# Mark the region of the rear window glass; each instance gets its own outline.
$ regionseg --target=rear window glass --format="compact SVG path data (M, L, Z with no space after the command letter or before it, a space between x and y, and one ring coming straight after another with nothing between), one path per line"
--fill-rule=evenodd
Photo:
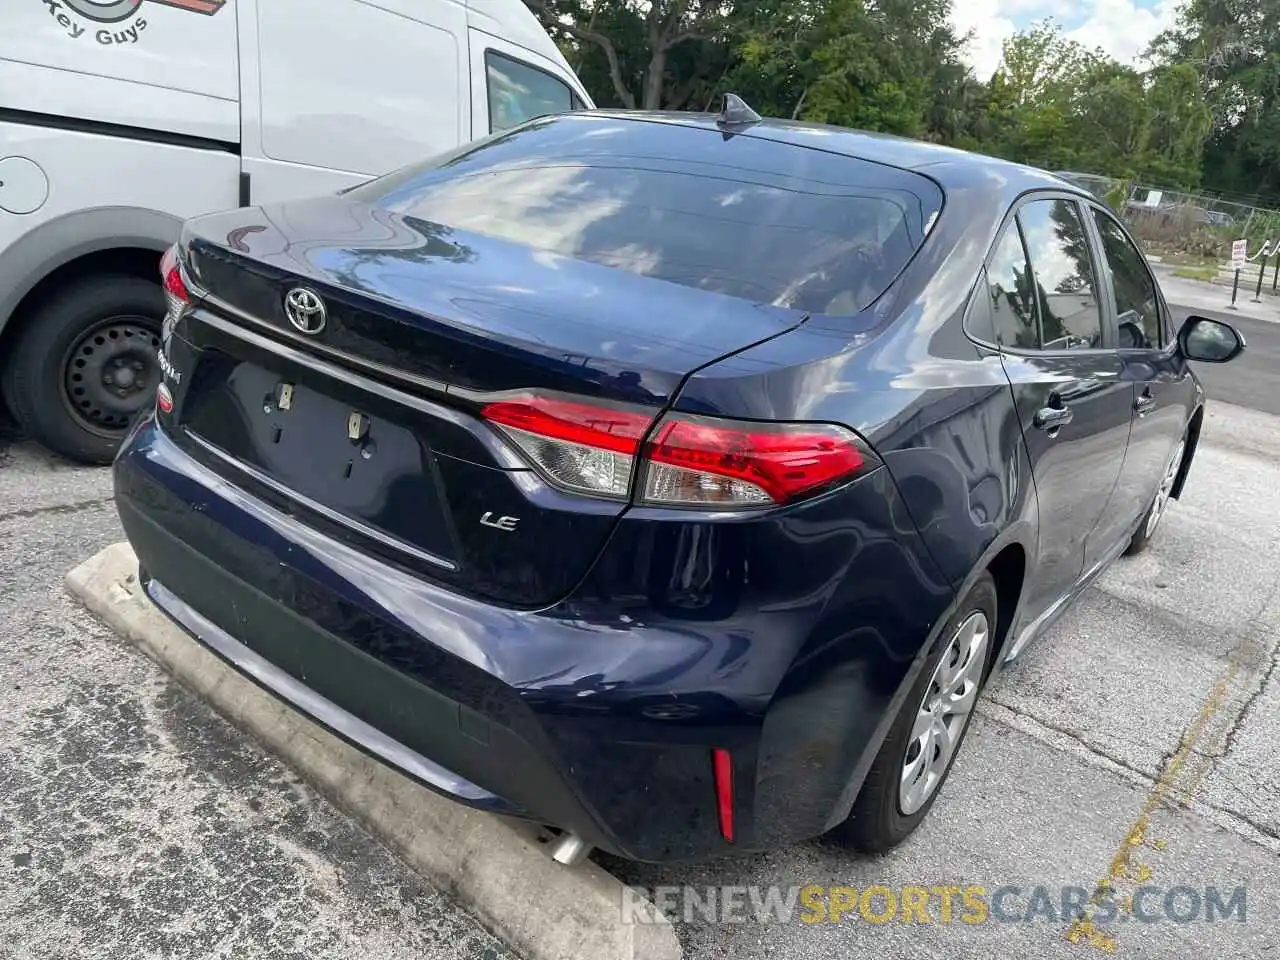
M920 245L942 205L942 194L932 181L911 172L822 151L745 136L724 137L704 128L585 115L536 122L356 188L349 196L412 217L679 284L815 314L851 314L863 309L888 287Z

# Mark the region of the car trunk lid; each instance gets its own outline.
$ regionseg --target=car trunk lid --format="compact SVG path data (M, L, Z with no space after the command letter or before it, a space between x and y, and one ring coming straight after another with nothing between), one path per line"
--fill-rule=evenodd
M326 533L478 596L524 607L551 604L569 592L601 550L625 502L566 493L548 484L478 415L483 405L512 391L534 390L648 408L656 418L692 370L799 325L804 315L457 231L336 198L204 218L187 225L181 256L202 301L179 325L168 346L168 360L179 375L171 424L189 451L226 476ZM327 308L323 328L307 334L291 321L284 303L289 291L302 287L317 295Z

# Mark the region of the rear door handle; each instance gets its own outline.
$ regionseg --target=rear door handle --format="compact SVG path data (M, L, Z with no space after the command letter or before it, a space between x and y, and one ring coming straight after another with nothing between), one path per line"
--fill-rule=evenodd
M1153 410L1157 404L1155 398L1148 394L1143 394L1136 399L1134 405L1135 410L1140 417L1144 416Z
M1066 406L1057 407L1049 406L1040 409L1034 416L1033 425L1038 429L1053 431L1062 426L1071 422L1073 418L1072 407Z

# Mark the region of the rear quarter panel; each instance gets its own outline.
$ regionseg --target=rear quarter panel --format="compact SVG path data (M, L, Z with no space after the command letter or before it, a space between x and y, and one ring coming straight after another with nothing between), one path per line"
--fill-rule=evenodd
M758 800L762 810L785 799L771 775L812 778L812 772L768 754L770 744L784 744L795 735L777 736L820 711L850 740L825 759L842 776L843 793L816 792L814 802L829 804L829 827L845 816L891 722L961 595L999 551L1016 542L1030 561L1036 553L1036 496L1011 390L998 356L967 338L962 321L980 269L1006 205L1003 184L981 179L969 187L948 191L947 207L930 236L894 286L865 312L853 318L815 318L796 330L694 373L674 404L678 409L748 418L832 422L852 428L870 441L887 466L883 495L895 519L877 532L908 554L921 548L925 561L913 572L900 565L880 589L913 596L913 617L890 628L877 624L881 643L867 643L865 610L835 602L826 603L808 626L769 710ZM879 582L883 558L850 542L852 555L830 596L858 596L866 584ZM1001 613L1002 626L1012 626L1014 613Z
M997 550L1016 539L1034 557L1036 503L1032 479L1010 386L998 355L968 338L963 320L985 257L1011 197L997 169L975 171L971 182L948 188L945 209L927 240L895 284L863 314L848 318L814 318L797 330L697 372L679 393L678 409L752 418L831 422L848 426L867 438L886 463L932 557L947 580L958 588Z

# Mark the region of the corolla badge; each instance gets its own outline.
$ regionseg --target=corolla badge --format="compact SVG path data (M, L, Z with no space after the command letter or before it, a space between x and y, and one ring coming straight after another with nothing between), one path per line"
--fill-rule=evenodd
M324 302L316 292L304 287L295 287L286 294L284 305L286 315L292 325L303 334L316 335L326 326L327 314Z

